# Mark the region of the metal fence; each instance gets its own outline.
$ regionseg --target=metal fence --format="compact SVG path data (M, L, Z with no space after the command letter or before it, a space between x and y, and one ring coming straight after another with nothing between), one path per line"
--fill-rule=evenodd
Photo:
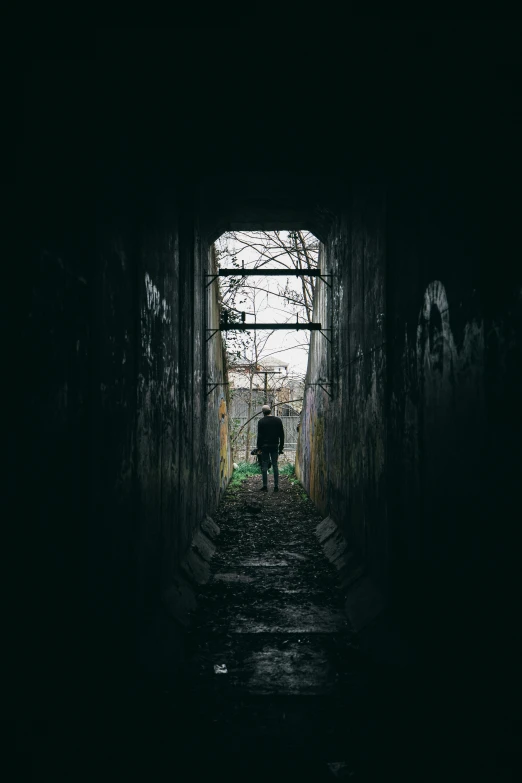
M231 432L233 461L238 462L246 461L253 462L256 458L250 455L250 451L255 448L257 439L257 422L262 417L262 413L252 419L248 428L249 394L249 389L231 389L230 394L229 421ZM283 423L285 434L284 456L280 457L281 462L294 462L297 443L297 427L301 418L291 406L270 399L274 415L278 415ZM264 404L264 396L255 390L251 406L254 411ZM247 455L247 447L248 429L250 429L250 436Z

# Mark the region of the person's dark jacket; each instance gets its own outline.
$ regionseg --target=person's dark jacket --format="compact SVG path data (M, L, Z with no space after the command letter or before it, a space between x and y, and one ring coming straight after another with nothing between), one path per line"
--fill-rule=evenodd
M283 450L284 444L284 433L283 424L280 418L276 416L269 415L262 418L258 423L257 449L267 448Z

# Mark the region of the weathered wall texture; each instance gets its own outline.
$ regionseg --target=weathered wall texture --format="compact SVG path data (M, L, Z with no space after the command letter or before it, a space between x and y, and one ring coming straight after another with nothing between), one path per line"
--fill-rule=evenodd
M509 224L500 238L493 230L491 197L435 177L428 183L388 186L385 199L376 189L356 188L351 203L343 206L323 250L322 267L332 276L332 289L320 281L313 319L333 326L331 347L321 335L313 332L307 382L314 385L322 377L332 381L332 399L316 384L306 390L297 464L300 479L321 510L338 524L348 544L347 557L355 577L363 571L382 594L434 629L436 620L465 635L471 621L476 629L486 605L496 619L506 616L517 587L512 552L517 550L518 533L509 522L517 497L515 472L520 464L522 378L520 269L509 260L515 222Z
M35 270L29 316L38 327L31 336L32 352L28 359L34 381L29 388L27 429L40 450L30 453L27 468L33 479L32 501L42 527L41 556L57 594L44 590L59 624L72 613L66 598L79 562L88 549L90 606L96 642L89 657L93 671L97 664L123 672L135 660L137 640L156 632L158 612L173 615L193 607L181 565L197 527L217 505L231 473L222 343L218 334L206 343L207 329L218 326L217 281L206 287L211 264L209 247L199 231L195 214L173 198L159 206L126 203L122 198L119 216L100 210L97 246L84 250L80 231L70 246L55 233L49 245L43 232L31 248ZM64 552L71 540L81 539L85 548L76 559ZM154 668L149 655L162 654L160 643L145 644L146 666ZM176 635L175 629L163 618L161 636Z
M94 595L107 594L106 577L120 594L106 603L114 614L111 622L121 621L122 600L128 607L128 618L132 618L136 609L146 635L148 618L154 617L162 596L170 595L170 610L176 614L180 608L172 605L172 584L185 588L180 566L198 526L216 506L230 476L231 465L226 410L222 345L218 336L206 342L207 330L218 325L217 282L206 288L211 265L209 248L200 233L193 214L173 204L134 224L132 234L111 226L99 242L101 276L96 309L99 342L92 349L101 364L97 403L103 415L97 418L92 444L96 497L100 497L93 560L103 552L111 567L95 569L96 578L103 580ZM122 401L122 372L127 381L126 399ZM140 318L137 324L132 304L137 303Z
M516 592L511 551L518 549L518 532L509 524L517 494L514 472L520 464L520 401L522 392L521 271L511 259L515 223L505 219L512 207L503 206L504 228L500 233L493 228L501 223L494 201L495 188L485 192L478 178L465 183L434 176L428 189L414 194L405 188L390 189L388 209L388 376L387 380L388 496L395 595L417 612L423 610L431 618L443 618L444 625L466 635L469 621L481 625L486 611L493 626L499 620Z
M213 439L206 442L207 454L207 460L209 467L209 480L212 484L212 493L215 498L225 490L232 472L232 465L231 446L229 441L228 400L228 380L226 364L226 354L224 342L220 332L212 334L219 324L220 319L219 310L219 289L217 280L210 285L207 300L208 313L207 320L209 330L206 335L207 355L207 405L210 430L214 416L217 425L218 443ZM217 274L218 268L213 244L210 251L209 274Z
M385 312L385 260L384 247L385 217L383 196L380 189L365 188L355 195L335 223L322 251L321 266L325 270L327 283L319 281L313 318L332 330L325 333L331 340L316 332L312 332L310 355L297 461L298 474L311 497L325 515L331 515L347 538L354 575L364 563L374 579L385 587L387 576L387 530L385 488L385 464L386 430L384 404L386 361L384 346Z

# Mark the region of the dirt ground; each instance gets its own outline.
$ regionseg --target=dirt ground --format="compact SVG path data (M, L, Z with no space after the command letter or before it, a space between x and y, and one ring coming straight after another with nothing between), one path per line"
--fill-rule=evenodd
M239 488L230 487L214 519L221 529L210 581L198 596L200 606L192 636L192 657L185 676L192 684L192 720L197 725L200 738L204 738L204 758L198 759L201 775L220 773L237 780L321 780L351 779L365 763L366 742L363 736L371 726L366 681L368 674L343 611L343 597L334 569L325 558L314 531L321 517L299 484L290 477L281 476L279 493L273 493L273 477L269 476L269 493L260 492L261 476L253 476L242 482Z
M160 679L154 689L147 686L122 719L101 713L90 726L105 720L108 755L87 779L171 781L289 781L299 783L341 780L360 781L411 781L512 780L487 767L473 722L460 720L455 694L451 695L435 656L423 667L381 656L382 644L372 645L379 655L370 654L362 636L353 633L343 611L345 598L334 568L324 555L315 532L320 516L300 485L290 476L280 477L280 492L274 494L272 475L267 493L260 492L260 474L229 487L214 518L220 528L210 581L198 591L198 607L186 637L183 669L169 682Z

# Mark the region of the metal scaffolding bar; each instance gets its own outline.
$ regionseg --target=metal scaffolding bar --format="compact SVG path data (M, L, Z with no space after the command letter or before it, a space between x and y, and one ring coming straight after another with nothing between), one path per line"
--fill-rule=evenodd
M283 276L287 277L294 276L302 276L321 277L321 271L318 269L312 269L304 270L297 269L293 270L287 269L266 269L263 267L257 269L229 268L219 269L219 277L236 276Z
M220 331L233 331L268 330L310 330L321 331L322 327L321 323L308 323L304 322L284 323L255 323L251 324L247 323L237 323L225 322L220 324Z
M332 344L332 340L325 332L332 333L333 329L323 328L321 323L317 322L308 323L297 320L293 323L246 323L246 312L241 313L241 322L231 322L228 318L228 312L225 308L223 312L223 320L219 325L218 329L207 329L207 343L217 332L263 330L298 330L319 331L328 342ZM322 273L320 269L298 269L290 270L286 268L278 269L267 269L263 267L256 269L247 269L243 268L226 268L218 270L217 273L206 275L207 279L206 287L208 288L217 277L237 276L241 277L252 276L278 276L289 277L293 275L297 277L307 276L320 278L331 289L334 276L330 273ZM306 386L319 386L329 397L333 397L333 387L331 382L319 378L320 381ZM265 398L267 398L267 378L269 374L279 374L279 372L258 371L254 374L265 374ZM220 385L229 385L210 382L208 385L211 387L207 395ZM331 278L329 282L326 278Z

